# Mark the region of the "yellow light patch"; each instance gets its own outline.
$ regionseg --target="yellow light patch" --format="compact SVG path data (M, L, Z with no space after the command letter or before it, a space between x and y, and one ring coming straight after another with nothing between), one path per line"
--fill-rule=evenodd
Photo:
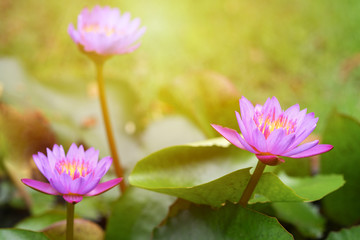
M83 29L83 31L87 32L100 33L104 33L108 36L110 36L114 34L115 33L115 29L113 27L101 26L98 24L88 24L90 25L86 25Z

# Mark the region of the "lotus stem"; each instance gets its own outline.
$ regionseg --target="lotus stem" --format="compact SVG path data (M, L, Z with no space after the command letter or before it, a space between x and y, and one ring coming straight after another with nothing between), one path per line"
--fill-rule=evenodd
M66 230L66 240L73 240L74 230L73 232L74 226L74 207L75 205L76 204L67 202L67 213Z
M266 166L265 164L260 161L258 161L257 165L254 172L251 177L240 199L239 204L244 207L246 207L257 185L258 181L259 181Z
M103 118L106 130L107 137L111 153L111 155L113 159L113 163L115 168L115 172L118 178L123 177L124 173L123 168L122 168L116 147L115 140L113 134L112 127L110 121L109 113L106 100L105 87L104 88L103 70L104 62L102 61L97 61L95 62L97 74L97 78L99 94L101 106ZM125 181L121 181L120 184L120 189L123 193L126 189Z

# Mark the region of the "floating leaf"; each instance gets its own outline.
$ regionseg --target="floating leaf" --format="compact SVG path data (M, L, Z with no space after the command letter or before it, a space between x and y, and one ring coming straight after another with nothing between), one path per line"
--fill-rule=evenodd
M360 239L360 226L356 226L348 229L342 229L341 231L337 232L330 232L330 233L326 239L327 240L351 240Z
M322 198L326 195L334 191L343 186L345 182L342 175L338 174L334 174L324 175L319 174L313 177L289 177L280 173L280 178L286 185L290 187L299 195L308 200L305 201L313 201L318 200Z
M320 214L318 208L310 203L298 202L291 203L272 203L272 207L276 210L276 217L280 220L292 224L303 236L313 238L318 238L322 237L325 227L325 219Z
M190 187L211 181L234 171L245 167L249 167L256 163L255 156L245 151L242 151L232 146L227 148L216 146L208 145L209 141L205 141L191 145L184 145L169 147L161 150L152 154L138 162L128 181L134 184L138 182L145 186L156 187L156 186L163 187L166 185L169 187L176 186ZM217 143L209 143L214 145Z
M205 204L213 206L221 206L225 201L238 202L249 180L250 176L249 168L242 168L253 164L254 155L247 152L239 150L234 147L225 148L214 145L199 144L191 145L178 146L167 148L152 154L138 162L129 178L131 184L135 186L175 196L200 204ZM287 186L274 174L270 172L266 172L262 176L255 190L254 198L249 203L275 201L314 201L335 190L343 184L343 180L341 176L318 176L311 178L292 178L283 176L289 186Z
M27 230L19 229L0 229L0 239L4 239L5 240L9 239L24 240L49 240L49 239L44 233L31 231Z
M323 206L326 214L334 221L343 225L352 225L360 220L359 211L360 213L360 193L358 185L360 181L359 166L360 158L359 160L360 152L359 144L360 142L360 123L356 120L350 117L338 113L334 113L329 117L329 121L324 136L324 142L335 145L332 152L328 154L324 154L321 159L321 172L325 174L332 173L338 173L343 174L346 182L343 188L342 188L323 199Z
M32 203L30 211L33 216L39 216L49 211L53 210L57 207L59 207L56 203L56 199L59 198L57 199L61 198L58 196L50 195L37 191L33 189L29 188L25 185L19 179L18 181L24 186L25 186L26 190L30 195L31 197ZM60 206L61 207L57 209L63 209L63 206Z
M156 226L165 218L169 207L175 199L168 196L137 188L129 188L114 205L109 218L106 230L106 239L109 240L136 240L151 239L151 233Z
M249 203L264 202L284 202L305 201L309 202L318 200L341 187L344 183L343 177L340 175L319 175L312 177L291 177L281 174L280 178L273 173L268 172L263 174L254 192L255 197L249 201Z
M225 206L214 210L207 206L197 206L193 205L187 210L180 211L177 216L169 218L164 226L158 227L154 232L154 240L169 239L175 240L179 239L196 240L239 239L246 239L250 240L254 239L275 239L279 240L286 239L293 239L292 235L285 230L274 217L270 217L249 209L229 203Z
M285 159L285 164L281 164L276 167L273 172L279 173L284 172L290 176L311 176L311 169L312 159L310 158L286 158L285 156L284 161Z
M39 231L58 221L66 219L66 215L65 212L61 211L50 211L38 216L32 216L24 219L18 223L17 223L15 227L21 229L37 231Z

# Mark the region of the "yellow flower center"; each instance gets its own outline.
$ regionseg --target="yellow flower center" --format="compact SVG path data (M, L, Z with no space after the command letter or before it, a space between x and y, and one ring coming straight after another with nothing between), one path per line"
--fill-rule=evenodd
M267 139L272 132L277 129L284 129L286 134L288 135L296 131L296 121L294 121L286 116L285 117L283 113L276 118L275 113L264 116L262 113L256 112L254 117L253 119L258 128L264 135L266 139Z
M115 33L115 29L113 27L101 26L98 24L90 24L83 27L83 31L87 32L100 33L104 33L107 35L105 36L110 36L114 34Z
M65 172L66 174L70 175L73 180L80 177L84 177L87 176L90 171L88 164L81 161L72 160L72 161L67 160L63 160L59 162L58 161L56 168L59 174L61 174Z

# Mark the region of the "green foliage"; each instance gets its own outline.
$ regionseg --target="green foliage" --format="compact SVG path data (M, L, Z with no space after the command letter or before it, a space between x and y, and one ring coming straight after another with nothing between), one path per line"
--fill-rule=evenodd
M113 204L111 214L108 220L106 231L106 240L137 240L150 239L152 230L165 218L169 207L174 200L174 198L142 189L130 187L120 199Z
M205 204L218 207L225 203L225 201L238 202L250 178L249 168L242 168L253 161L253 154L232 147L227 148L205 143L196 145L187 145L170 147L159 151L152 154L138 162L133 171L129 177L130 183L135 186L175 196L200 204ZM250 203L274 201L313 201L321 199L324 196L342 186L344 182L341 176L337 175L324 176L320 175L314 177L302 178L293 178L283 175L282 178L287 185L282 182L279 177L270 172L263 174L254 192L254 198L250 200Z
M32 215L36 216L40 216L56 208L54 205L55 202L57 197L53 195L49 195L42 193L30 188L26 188L27 193L29 193L31 199L30 210ZM61 209L64 209L63 206L60 206Z
M313 238L321 238L325 229L325 219L320 213L318 208L310 203L298 202L294 202L292 203L272 203L272 207L274 208L276 213L276 217L280 220L292 224L303 236Z
M360 33L358 29L360 2L355 0L343 1L332 0L308 1L295 1L277 0L273 2L224 0L212 1L171 1L149 0L129 1L107 0L88 0L85 5L91 7L97 4L117 7L141 19L147 30L141 40L142 46L132 54L112 58L105 66L105 79L114 130L127 174L131 171L136 162L155 149L201 138L200 130L207 136L217 136L208 124L215 123L238 129L233 111L238 109L238 97L240 93L255 102L261 102L274 94L286 107L298 103L319 117L317 131L321 131L333 104L343 113L359 118L359 45ZM23 1L1 0L0 33L0 98L1 102L21 109L36 108L48 119L56 137L56 142L67 146L73 141L100 149L101 156L109 155L96 97L93 93L94 67L88 59L77 51L66 31L69 23L74 21L85 2L28 0L25 7ZM350 225L359 221L358 187L359 125L357 121L336 114L329 117L329 124L322 142L335 145L335 149L322 156L321 175L311 178L296 178L310 175L309 161L304 159L289 159L273 172L280 173L280 179L272 173L265 173L251 202L317 200L344 184L340 176L327 174L345 174L346 185L323 200L324 211L332 220L344 225ZM169 156L162 151L144 158L129 177L134 185L218 207L227 200L237 201L256 161L252 155L235 148L181 146L170 149ZM116 239L116 228L124 230L124 239L148 238L151 230L165 214L171 198L155 193L133 188L116 202L107 227L107 238ZM35 153L27 147L34 141L18 137L12 142L1 136L0 177L9 175L24 199L30 198L18 179L33 174L28 166L22 169L23 163L29 164L30 158L12 158L8 155L13 147ZM309 205L301 203L287 203L281 207L275 203L276 215L284 221L293 224L305 236L317 236L322 230L321 219ZM109 209L108 203L115 199L99 196L82 201L77 210L79 216L96 218L100 211L105 217ZM33 215L45 213L54 202L55 197L30 193L34 205L28 204ZM33 227L39 220L39 227L51 222L43 215L27 219L22 223ZM179 113L187 118L181 122L192 122L198 129L168 119ZM200 210L194 207L181 213L176 219ZM0 202L5 203L14 197L1 195ZM19 234L21 230L0 230L9 234ZM215 212L204 206L200 212ZM17 238L10 235L5 239ZM36 14L28 14L35 9Z
M302 196L309 201L313 201L318 200L322 198L326 195L334 191L343 186L345 182L341 174L331 174L325 175L319 174L312 177L289 177L280 175L280 179L288 186L292 188L298 195Z
M360 220L360 203L358 200L360 196L358 185L360 181L360 176L358 171L360 151L359 145L360 139L360 123L356 120L344 115L334 113L329 117L329 121L324 136L324 141L333 144L334 148L332 152L328 154L324 154L321 159L321 171L323 174L330 173L338 173L343 174L346 182L343 188L331 194L322 200L323 206L326 214L334 221L343 225L352 225Z
M205 141L196 145L183 145L166 148L151 154L138 163L129 178L130 183L136 185L142 185L142 187L163 187L165 183L167 187L175 187L179 186L188 187L205 183L230 173L235 170L252 166L256 161L254 155L245 151L242 151L237 148L232 146L228 149L223 147L213 146L215 143ZM222 142L225 140L219 140Z
M253 100L262 101L268 96L275 94L281 101L289 105L298 102L315 112L323 123L325 114L330 110L323 105L329 105L334 99L338 102L339 87L344 87L337 82L338 71L343 69L342 64L357 53L359 35L356 24L360 19L357 13L360 8L359 2L352 0L346 2L332 1L297 1L293 3L282 0L278 0L271 4L265 4L260 1L199 1L181 0L167 2L156 0L146 1L90 0L85 4L90 7L98 4L118 7L123 11L130 11L132 15L139 17L148 30L142 38L142 46L132 54L112 58L107 65L108 77L118 82L125 81L134 82L141 101L140 111L157 112L158 92L178 77L192 78L193 72L211 72L229 78L241 94L252 96ZM0 56L13 56L22 62L31 75L35 77L34 83L39 82L47 84L64 83L68 86L93 79L93 67L86 57L79 53L66 32L69 22L75 23L77 14L84 6L83 2L52 2L40 3L35 0L29 0L25 9L20 3L4 0L3 6L6 10L1 17L0 28L4 36L0 41ZM357 99L355 93L349 101L344 101L341 107ZM28 9L36 9L38 14L26 15ZM71 91L72 87L64 88L60 91ZM163 100L172 105L171 98ZM193 91L203 90L201 85ZM172 111L181 112L180 108Z
M164 226L161 226L154 230L154 240L168 239L177 240L185 239L192 240L206 240L229 239L246 239L250 240L254 239L275 239L279 240L286 239L294 239L279 223L275 218L267 216L252 210L244 208L239 205L234 205L228 202L225 206L218 209L212 209L207 206L203 206L191 205L189 209L181 211L177 216L168 218Z
M330 232L330 233L326 239L327 240L352 240L359 239L360 237L360 226L355 226L348 229L342 229L341 231L337 232Z
M35 216L31 216L27 218L24 219L18 223L17 223L15 227L21 229L37 231L40 231L52 224L61 220L62 220L66 219L66 215L65 212L61 211L50 211L41 215Z
M275 173L280 174L285 173L286 175L299 177L310 176L313 171L312 168L312 161L314 161L310 158L296 158L298 159L284 157L286 164L281 164L276 167L273 171Z
M0 205L5 204L10 201L14 191L14 187L13 186L9 181L3 181L5 180L1 181L0 182Z
M50 239L43 234L43 233L26 230L18 229L0 229L0 239L7 239L26 240L48 240Z

